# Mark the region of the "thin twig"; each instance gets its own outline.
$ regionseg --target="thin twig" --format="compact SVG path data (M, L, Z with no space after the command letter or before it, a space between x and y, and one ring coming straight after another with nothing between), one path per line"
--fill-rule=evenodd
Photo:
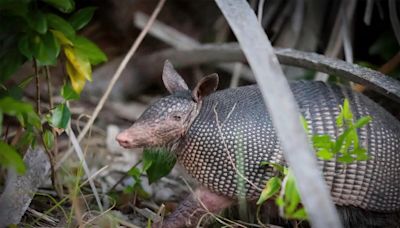
M39 75L39 71L37 63L37 62L34 58L34 65L35 77L36 93L36 105L37 113L40 117L40 86Z
M252 182L238 170L234 161L230 153L229 148L227 145L224 135L223 136L221 125L219 119L218 114L216 110L216 104L213 108L213 109L215 116L216 123L218 130L219 136L221 137L223 145L224 145L224 149L228 157L230 163L237 174L243 179L257 190L262 193L262 189L260 188ZM230 112L231 113L235 107L234 105L232 109Z
M93 124L99 113L100 112L109 96L109 95L115 84L131 58L135 53L141 43L161 10L166 0L160 0L152 14L144 29L141 32L137 38L117 69L109 83L109 85L103 95L91 116L91 117L77 138L78 142L80 142L84 138L86 134ZM66 152L66 153L56 166L56 170L60 167L60 163L61 163L72 153L72 149Z

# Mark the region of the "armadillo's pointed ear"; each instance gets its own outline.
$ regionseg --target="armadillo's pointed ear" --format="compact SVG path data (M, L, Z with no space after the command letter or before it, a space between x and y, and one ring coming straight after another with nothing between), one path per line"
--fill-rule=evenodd
M166 88L171 94L178 91L183 91L188 90L188 86L187 85L181 76L178 74L169 60L165 60L162 76L162 79Z
M199 102L206 96L207 96L212 93L216 90L218 85L219 79L218 75L215 73L212 74L204 77L197 83L197 84L195 88L194 88L192 92L192 96L194 101Z

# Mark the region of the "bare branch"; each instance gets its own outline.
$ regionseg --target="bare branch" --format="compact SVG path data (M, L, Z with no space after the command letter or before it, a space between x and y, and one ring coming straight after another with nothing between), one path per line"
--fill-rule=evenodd
M341 78L355 82L366 86L382 94L395 101L400 102L400 82L377 71L354 64L351 64L341 60L326 57L319 54L288 49L275 48L274 51L278 58L280 64L295 66L318 71L337 76ZM135 62L136 65L145 70L147 74L157 75L161 73L161 68L151 67L157 65L161 65L166 59L170 59L177 68L200 64L220 62L228 62L247 61L241 50L237 43L229 43L227 44L207 44L186 50L169 49L143 57ZM250 78L246 77L247 80L254 81L254 78Z

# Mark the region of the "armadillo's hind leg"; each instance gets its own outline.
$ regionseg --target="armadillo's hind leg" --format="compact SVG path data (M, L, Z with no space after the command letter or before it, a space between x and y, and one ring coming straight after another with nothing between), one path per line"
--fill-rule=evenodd
M160 222L153 224L153 227L175 228L182 227L196 227L197 224L202 217L203 216L208 213L217 213L224 209L228 207L234 202L232 199L216 194L205 188L203 187L197 189L194 193L188 196L178 207L172 214L165 218L163 222Z

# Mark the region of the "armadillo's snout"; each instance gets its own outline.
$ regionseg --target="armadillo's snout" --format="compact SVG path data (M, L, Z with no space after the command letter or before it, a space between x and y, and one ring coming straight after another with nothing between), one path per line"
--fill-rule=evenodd
M126 148L130 148L134 147L134 143L132 135L129 133L130 132L126 130L120 133L116 136L116 139L122 147Z

